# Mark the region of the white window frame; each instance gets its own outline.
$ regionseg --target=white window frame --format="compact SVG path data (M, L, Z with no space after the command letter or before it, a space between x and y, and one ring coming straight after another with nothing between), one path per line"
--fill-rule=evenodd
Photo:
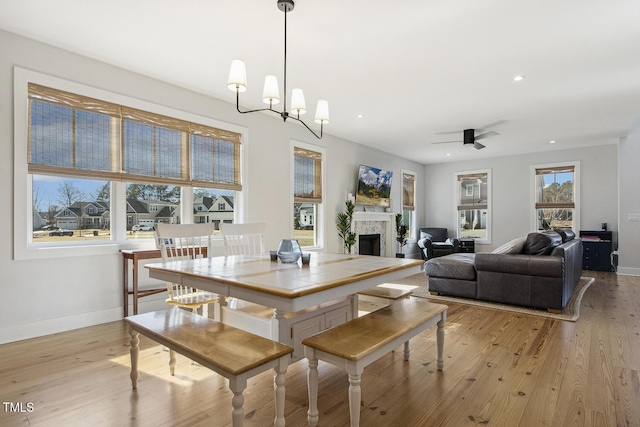
M14 248L13 259L18 260L55 258L70 256L89 256L115 253L122 249L146 249L155 248L154 239L126 240L126 182L111 181L111 222L112 238L108 240L83 243L77 242L65 242L35 245L28 242L33 229L32 184L32 176L28 172L28 140L29 122L28 83L34 83L98 99L205 125L224 129L241 134L242 142L240 155L242 191L236 192L236 201L234 211L234 221L241 222L247 217L247 204L245 198L248 193L248 184L244 178L248 176L246 159L249 144L248 129L243 127L119 94L14 66ZM189 187L182 187L181 195L181 218L184 223L191 222L193 217L193 189Z
M458 208L459 196L459 188L458 177L462 175L483 174L487 174L487 200L486 239L474 239L475 244L491 244L492 238L492 178L491 169L477 169L479 170L460 171L454 172L453 178L454 194L454 204L453 208L455 217L456 235L460 239L460 231L459 220L460 220Z
M536 169L573 166L574 170L574 186L573 190L574 202L574 207L572 215L573 219L573 230L578 236L580 229L580 161L569 161L565 162L550 163L530 165L530 187L531 191L530 196L530 221L532 233L538 231L536 203L537 192L536 177Z
M295 203L294 190L294 178L295 159L294 151L295 147L317 152L322 155L321 183L323 192L323 202L318 204L315 221L316 233L316 237L317 241L315 246L305 246L304 250L322 250L325 246L325 225L326 185L326 172L327 168L326 161L326 148L296 140L290 140L290 187L289 220L289 229L292 237L294 232L293 208Z

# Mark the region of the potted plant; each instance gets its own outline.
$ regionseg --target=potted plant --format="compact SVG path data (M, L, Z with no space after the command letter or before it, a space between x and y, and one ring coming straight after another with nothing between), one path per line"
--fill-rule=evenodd
M356 234L351 231L352 218L355 207L355 205L350 199L345 202L346 211L338 213L336 221L336 225L339 232L339 236L343 239L343 249L344 253L349 254L351 253L351 247L355 244Z
M402 214L396 214L395 220L396 226L396 240L399 245L399 252L395 254L397 258L403 258L406 256L402 253L402 249L407 243L407 236L408 232L407 227L403 222Z

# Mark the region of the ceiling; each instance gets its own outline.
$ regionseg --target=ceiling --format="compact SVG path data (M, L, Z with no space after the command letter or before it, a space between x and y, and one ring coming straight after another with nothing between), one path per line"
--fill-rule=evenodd
M309 112L303 117L312 127L317 99L329 101L331 120L324 132L426 164L617 143L627 132L634 116L640 115L640 0L535 0L392 0L295 0L295 8L288 16L288 88L303 87ZM276 74L282 92L284 14L277 9L276 0L27 0L0 0L0 28L233 103L236 95L225 87L232 58L244 58L247 67L248 91L240 95L242 107L260 109L264 75ZM501 134L481 141L487 147L481 150L460 143L431 144L438 141L462 140L462 130L468 128L492 130ZM514 82L515 75L525 75L525 80Z

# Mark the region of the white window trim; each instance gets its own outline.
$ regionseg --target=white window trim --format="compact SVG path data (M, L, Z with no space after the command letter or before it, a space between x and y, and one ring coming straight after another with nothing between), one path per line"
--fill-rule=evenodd
M409 224L411 230L413 235L408 236L407 243L412 243L417 242L418 238L418 234L416 214L417 204L417 176L416 172L406 169L401 169L401 173L400 175L402 178L404 174L412 175L414 178L413 184L414 188L414 210L411 216L411 224ZM401 187L400 191L401 197L401 214L404 206L404 200L402 200L404 192L402 187L403 183L401 179Z
M465 175L487 173L487 217L486 239L474 239L476 244L491 244L492 238L492 178L491 169L477 169L479 170L460 171L454 172L453 180L454 192L454 204L453 208L455 215L456 236L460 239L459 214L458 208L459 188L458 176Z
M290 198L289 209L290 215L288 215L289 219L289 229L292 236L294 228L293 217L293 207L295 202L294 191L294 166L294 148L297 147L308 150L317 152L322 155L322 160L321 181L323 198L323 202L318 205L315 221L317 241L316 246L310 247L305 247L306 250L322 250L325 246L325 235L326 229L325 225L326 185L326 172L327 168L326 161L326 148L296 140L290 140Z
M573 166L574 170L574 204L575 206L573 210L573 230L578 236L580 228L580 161L570 161L566 162L562 162L530 165L530 169L530 222L532 232L538 232L537 221L536 208L535 208L537 192L536 183L536 169L569 166Z
M245 198L248 193L247 170L247 157L249 142L249 133L247 128L180 110L130 97L18 67L14 67L14 248L13 259L18 260L54 258L70 256L88 256L110 254L123 249L148 249L156 247L152 239L131 241L126 239L126 183L113 181L111 189L111 220L112 240L80 244L73 242L34 245L28 243L33 228L32 179L28 172L27 158L28 118L28 83L34 83L82 95L139 109L227 130L241 134L242 140L240 158L243 191L237 192L234 209L234 221L243 222L247 217L247 204ZM182 191L181 218L185 223L192 221L192 211L193 200L192 191Z

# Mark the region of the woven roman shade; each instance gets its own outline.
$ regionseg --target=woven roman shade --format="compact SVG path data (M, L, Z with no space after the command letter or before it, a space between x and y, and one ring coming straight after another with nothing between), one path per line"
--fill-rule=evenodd
M317 204L322 202L322 154L311 150L294 147L294 203L313 203Z
M486 200L486 195L483 199L482 194L483 194L482 187L486 187L488 179L488 173L476 173L474 174L462 174L457 176L458 186L458 203L457 210L475 210L479 209L483 210L488 208ZM463 189L465 183L475 182L477 185L478 192L473 192L475 193L468 197Z
M561 166L559 167L551 167L536 169L536 182L537 188L535 208L538 209L571 209L575 208L573 190L573 186L570 192L556 193L553 197L547 196L547 200L545 200L545 183L544 176L548 175L565 174L571 174L571 181L574 181L573 177L575 170L575 166Z
M72 177L169 185L241 190L240 167L240 134L212 127L79 95L29 83L29 133L28 152L29 172L35 174L62 175Z

